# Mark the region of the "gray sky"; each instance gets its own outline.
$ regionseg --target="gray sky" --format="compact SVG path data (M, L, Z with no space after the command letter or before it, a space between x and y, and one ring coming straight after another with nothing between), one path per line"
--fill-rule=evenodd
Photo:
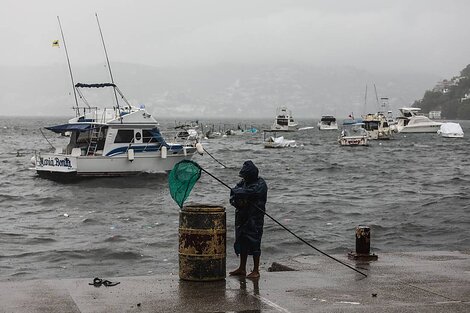
M315 65L346 65L371 70L405 70L427 71L447 77L455 75L470 62L470 0L435 1L431 0L386 1L368 0L321 1L240 0L234 1L212 0L177 1L137 0L82 0L78 1L62 0L0 0L0 40L2 44L0 51L0 65L45 65L65 62L63 50L50 46L53 39L61 39L56 16L60 16L70 55L73 64L95 64L105 62L94 13L98 12L111 62L139 63L156 66L195 66L222 63L305 63Z

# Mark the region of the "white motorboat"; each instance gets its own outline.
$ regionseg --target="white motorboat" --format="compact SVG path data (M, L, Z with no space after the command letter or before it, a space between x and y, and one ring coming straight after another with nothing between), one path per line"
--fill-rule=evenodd
M334 116L322 116L320 121L319 121L317 125L319 130L338 130L338 127L336 119Z
M440 127L440 129L436 132L439 134L443 137L450 138L462 138L464 137L464 133L462 128L460 124L456 123L449 122L447 123L443 123Z
M158 127L158 123L153 116L146 111L144 107L139 108L130 105L114 83L88 84L79 83L74 86L87 106L83 107L75 107L76 117L65 124L48 127L45 128L59 134L70 132L70 139L66 147L58 148L52 153L35 153L32 159L33 169L42 177L56 178L78 176L115 176L135 174L143 172L165 172L171 170L176 163L184 159L190 159L197 151L202 152L202 146L195 140L183 140L174 135L174 142L167 142L163 137ZM120 95L125 102L124 106L118 104L111 108L90 107L79 89L83 88L111 88Z
M344 125L340 135L338 139L339 144L343 146L368 146L368 135L367 131L363 128L365 123L354 123L352 124L348 124Z
M286 139L282 136L278 137L274 137L270 136L269 138L264 141L264 147L267 148L280 148L293 147L297 147L296 142L297 141L293 140Z
M288 139L283 136L277 136L278 131L270 130L263 130L263 144L265 148L282 148L293 147L297 147L296 141L292 139ZM282 133L286 133L286 131L281 131Z
M423 115L419 115L420 108L401 108L399 109L401 116L397 117L397 121L396 128L398 132L409 133L436 133L442 124L442 123L434 121Z
M368 114L363 117L364 128L368 134L368 138L374 140L386 140L392 138L393 132L391 128L388 123L387 118L382 112L379 112L375 114Z
M285 107L280 107L277 109L275 121L271 127L271 130L276 131L297 131L298 125L293 119L291 111L290 111Z
M181 123L175 126L174 129L177 131L176 136L177 137L184 140L188 139L191 140L196 140L203 136L199 132L199 123L196 119L196 121L189 121Z

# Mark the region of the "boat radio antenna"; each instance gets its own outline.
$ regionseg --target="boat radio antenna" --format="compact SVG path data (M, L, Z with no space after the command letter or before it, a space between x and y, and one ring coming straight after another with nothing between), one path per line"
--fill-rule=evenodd
M97 13L95 13L96 19L100 34L104 50L107 63L107 65L109 72L112 84L115 85L112 73L108 56L102 31L100 25ZM113 87L113 89L116 101L118 111L120 112L119 102L118 99L116 89L116 87Z
M65 52L68 64L69 71L71 79L73 92L74 92L74 97L77 109L78 111L78 103L76 91L74 82L72 70L70 61L67 48L65 39L59 16L57 16L57 18L59 26L60 29Z

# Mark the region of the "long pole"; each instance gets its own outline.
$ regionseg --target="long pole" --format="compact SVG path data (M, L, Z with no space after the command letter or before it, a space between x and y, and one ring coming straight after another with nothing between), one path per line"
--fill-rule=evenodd
M367 115L367 88L368 88L366 83L365 93L364 100L364 114Z
M376 88L376 86L374 83L374 89L376 98L377 106L381 105L379 103L379 101L378 96ZM380 111L380 108L379 109Z
M71 66L65 39L59 16L57 16L59 26L61 33L62 39L64 46L65 51L68 64L69 71L71 79L73 92L74 92L74 97L77 108L78 111L78 103L75 86Z
M313 246L302 238L297 235L274 218L264 211L259 208L259 207L255 205L256 208L268 217L273 221L291 234L305 244L322 254L349 268L366 277L368 275L364 273L343 262ZM212 174L201 167L200 168L200 169L213 178L229 189L233 189L224 182Z
M97 13L95 13L96 18L100 34L104 50L108 68L111 80L111 81L114 85L114 81L107 52L103 35L100 25ZM113 87L115 97L117 105L118 111L120 111L120 109L117 95L116 91L116 87Z
M225 168L227 168L227 166L222 163L213 156L203 147L203 150L214 160Z

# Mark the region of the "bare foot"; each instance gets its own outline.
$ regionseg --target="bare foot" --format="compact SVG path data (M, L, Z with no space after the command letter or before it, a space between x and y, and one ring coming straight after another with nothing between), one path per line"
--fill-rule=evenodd
M248 275L245 277L250 278L258 278L260 277L260 273L257 271L253 271Z
M228 275L233 276L244 276L246 275L246 271L241 269L237 269L228 273L230 274Z

